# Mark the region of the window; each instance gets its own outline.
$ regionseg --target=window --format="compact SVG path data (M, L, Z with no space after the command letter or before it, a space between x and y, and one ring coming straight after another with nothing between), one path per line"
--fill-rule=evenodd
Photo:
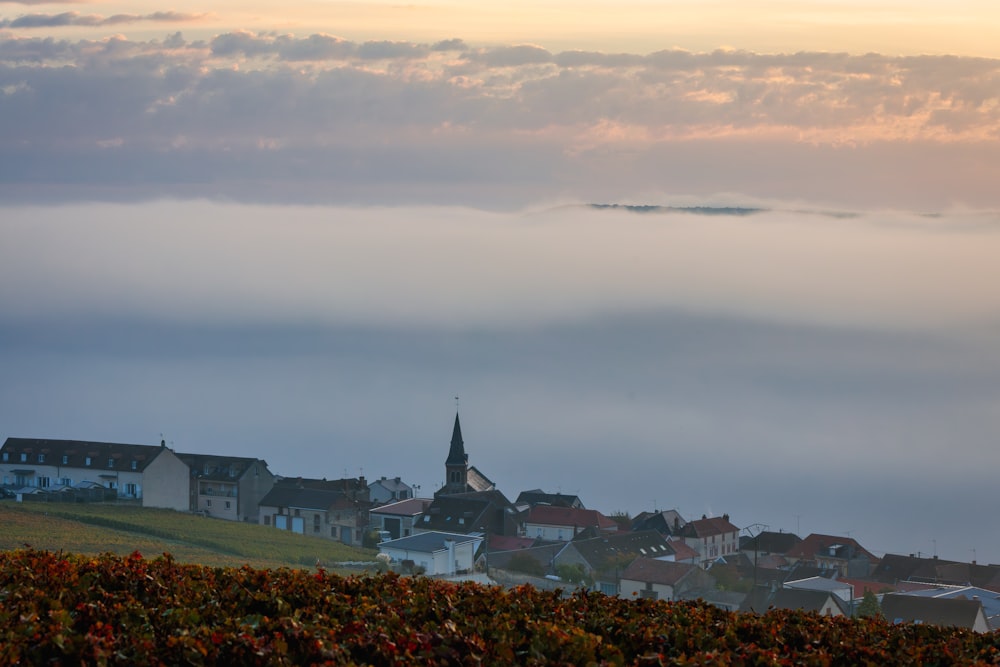
M129 483L125 485L125 491L126 495L135 497L137 495L137 485L134 483Z
M69 459L68 455L63 455L62 458L62 463L63 465L67 465L68 463L68 459Z
M231 502L229 501L225 501L225 509L231 509Z
M2 459L5 463L6 462L9 460L9 453L7 452L3 452L2 455Z
M136 460L132 460L130 466L132 471L137 470L137 468L138 463Z
M27 453L23 453L23 451L20 456L20 461L23 463L27 462Z
M113 457L108 459L107 467L112 468L114 467L115 463L115 461Z
M40 463L45 463L45 454L40 452L37 456L37 462Z
M69 477L65 477L60 479L60 484L67 487L72 486L72 481Z
M113 489L111 490L117 489L117 482L115 481L110 481L108 485L108 488Z
M50 488L50 477L38 477L38 488Z
M92 462L92 458L89 456L88 455L85 459L85 465L87 466L91 466Z
M320 532L321 522L320 516L316 513L313 518L313 529L314 533L318 534Z
M264 525L266 526L270 526L271 524L271 516L269 515L264 515Z
M294 515L295 517L299 517L300 515L300 511L299 509L295 509L294 511Z
M206 499L205 501L206 507L211 507L212 502L211 499Z

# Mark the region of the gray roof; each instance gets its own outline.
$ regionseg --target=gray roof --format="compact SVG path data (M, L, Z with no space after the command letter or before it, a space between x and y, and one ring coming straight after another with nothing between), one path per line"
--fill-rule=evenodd
M937 598L888 593L883 596L881 606L884 617L891 622L917 622L945 626L952 626L973 629L977 619L981 613L985 622L982 603L978 600Z
M263 470L268 472L266 462L257 458L212 455L191 453L176 453L177 457L181 459L191 470L192 475L203 479L220 481L235 480L240 478L252 469L255 464L261 466Z
M163 451L168 451L164 442L160 446L71 440L58 440L8 437L0 451L10 453L8 464L16 464L25 466L38 465L56 465L97 470L120 471L142 471ZM26 454L26 460L22 463L20 459L22 453ZM38 461L38 454L44 455L44 461ZM63 464L62 459L65 455L67 462ZM89 457L91 465L86 465Z
M832 600L842 614L847 615L847 608L841 599L830 591L807 589L783 588L776 591L769 605L779 609L800 610L818 613L828 601Z
M346 496L340 492L321 489L302 488L287 486L283 487L275 486L260 501L259 506L276 507L284 507L322 511L326 511L335 504L349 502Z
M467 535L435 531L430 531L380 543L379 548L389 548L427 553L432 553L445 550L447 547L446 542L450 540L458 544L483 540L480 536Z

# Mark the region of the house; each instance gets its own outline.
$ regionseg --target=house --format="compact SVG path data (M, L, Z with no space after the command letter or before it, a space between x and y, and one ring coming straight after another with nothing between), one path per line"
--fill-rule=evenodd
M464 447L459 417L456 413L451 442L445 465L446 471L446 483L435 493L435 497L454 494L491 491L496 488L494 483L473 466L468 465L469 458Z
M190 473L190 509L217 518L238 521L259 522L259 503L275 484L275 478L263 460L254 458L183 453L177 453L178 457L188 466Z
M671 509L671 510L648 512L641 512L632 520L631 527L632 531L654 529L667 536L676 536L687 522L680 514L677 510Z
M394 539L411 536L415 531L415 524L431 503L430 499L409 498L405 500L379 506L369 511L369 524L374 530L387 532Z
M709 518L703 515L701 519L690 521L681 528L679 535L687 545L699 553L701 567L708 567L710 563L719 557L737 553L739 549L739 529L729 521L729 515L725 514L721 517Z
M850 616L848 608L842 599L831 591L791 588L782 588L775 591L768 605L776 609L799 610L815 613L821 616Z
M283 484L276 484L261 501L259 507L259 524L279 529L338 541L353 546L362 546L365 532L368 525L368 512L365 506L342 491Z
M524 491L519 494L514 504L519 506L524 505L531 507L539 505L549 505L559 507L567 507L581 509L586 509L578 496L559 493L547 493L538 488L530 491Z
M872 579L889 584L895 584L903 581L962 586L968 585L993 589L1000 591L1000 565L980 565L975 562L969 563L939 559L935 557L921 557L912 555L885 554L871 575Z
M401 477L388 478L384 476L368 484L369 498L373 504L378 505L409 499L414 497L413 488L401 481Z
M696 565L640 557L635 559L622 573L619 596L627 598L636 597L649 599L673 601L695 597L700 593L706 592L715 588L715 580L709 573Z
M881 606L883 616L891 623L923 623L948 627L955 627L969 629L978 632L989 632L990 630L981 601L972 599L953 599L921 596L897 593L887 593L882 597Z
M784 588L788 588L804 590L816 590L829 592L834 594L849 606L855 598L853 585L841 580L815 576L802 579L792 580L786 580L783 585Z
M990 630L1000 630L1000 592L971 586L936 586L914 590L908 590L902 593L906 595L939 599L957 599L979 601L982 606L985 617Z
M793 533L768 531L761 531L755 536L742 539L740 549L749 559L760 567L775 567L784 566L788 564L785 554L802 541L800 537Z
M419 568L425 574L431 576L451 575L472 571L476 553L483 541L483 537L435 531L430 531L379 543L379 551L388 555L393 563L397 563L412 569Z
M618 532L619 528L618 524L598 511L559 506L543 505L536 505L529 510L524 520L524 532L525 536L546 540L563 541L571 540L585 529L594 528L601 534Z
M879 558L865 549L854 538L819 534L814 533L808 536L783 554L791 565L805 564L812 565L823 570L836 571L840 576L867 577L879 562Z
M643 557L661 560L673 560L675 554L666 539L655 530L611 534L583 539L579 538L566 543L553 560L553 566L568 565L580 565L593 580L595 590L610 595L618 595L621 574L636 558Z
M414 525L414 532L446 532L464 534L475 534L516 535L520 534L520 526L516 512L505 496L498 489L490 491L437 495Z
M10 437L0 449L0 478L5 486L44 491L51 491L99 486L114 493L118 500L134 501L145 507L156 507L187 511L190 505L189 469L162 440L159 446L71 440L54 440Z

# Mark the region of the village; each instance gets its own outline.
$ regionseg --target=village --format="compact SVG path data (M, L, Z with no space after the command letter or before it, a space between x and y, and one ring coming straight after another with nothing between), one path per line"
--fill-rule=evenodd
M262 459L174 451L166 442L150 445L9 437L0 449L0 476L4 498L24 502L117 502L197 513L212 519L244 522L378 550L377 565L410 574L506 585L530 584L549 590L583 588L614 596L675 601L699 599L728 610L763 613L769 609L800 609L828 616L882 616L892 622L922 622L986 632L1000 629L1000 566L951 561L918 554L874 554L850 536L772 532L760 523L738 528L728 516L683 517L677 510L651 510L632 516L589 509L578 495L521 490L513 501L469 461L457 412L444 465L444 484L429 498L420 497L401 477L321 479L277 476Z

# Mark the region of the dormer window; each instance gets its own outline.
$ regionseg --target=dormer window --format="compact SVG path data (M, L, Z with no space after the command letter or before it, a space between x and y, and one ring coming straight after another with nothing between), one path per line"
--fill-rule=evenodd
M27 461L27 453L23 453L23 451L20 456L20 460L22 463L26 463Z
M92 464L92 459L90 456L86 456L88 457L85 457L85 465L87 466L91 466Z
M68 463L68 459L69 459L68 455L63 455L62 458L62 463L63 465L67 465Z
M9 460L9 453L7 452L3 452L2 455L2 459L5 463L6 462Z
M109 468L113 468L115 464L115 460L113 457L108 459L108 462L107 467Z
M130 466L132 471L137 470L137 465L138 465L137 461L133 460L132 459Z
M40 452L37 456L37 462L40 463L44 463L45 461L45 454Z

